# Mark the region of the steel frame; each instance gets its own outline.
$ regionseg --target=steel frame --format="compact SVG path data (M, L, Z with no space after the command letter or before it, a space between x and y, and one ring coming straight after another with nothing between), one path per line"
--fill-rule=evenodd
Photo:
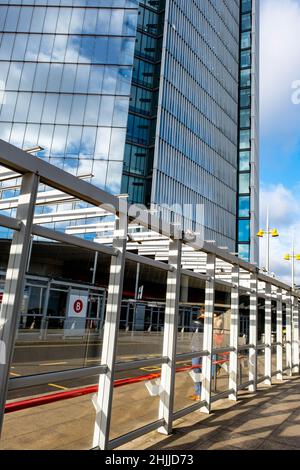
M249 387L249 391L256 391L257 384L266 381L270 385L274 374L280 380L284 371L299 373L299 293L279 280L261 273L257 267L242 260L211 243L204 242L198 236L191 242L180 229L168 224L148 213L138 211L128 214L128 208L124 200L111 195L76 177L63 171L0 140L0 164L9 169L8 174L12 179L15 171L21 174L21 193L16 203L17 211L15 218L0 215L0 224L14 231L5 283L5 288L0 315L0 338L5 346L7 362L0 365L0 427L3 420L7 391L39 385L49 381L99 375L99 391L95 402L96 414L93 447L99 449L111 449L157 428L168 434L172 432L172 424L175 419L196 410L209 413L213 402L221 398L238 399L238 391ZM62 371L34 376L9 379L9 375L17 328L17 316L21 301L29 250L29 240L33 234L41 237L103 253L111 258L110 274L102 356L98 366L76 370ZM125 264L126 259L168 272L163 352L161 357L121 364L116 363L116 353ZM58 191L116 215L116 224L112 247L103 245L43 227L34 223L34 210L40 182ZM160 402L158 420L142 428L110 441L109 437L112 408L114 375L116 371L129 370L152 364L162 365ZM197 279L205 283L205 318L203 351L176 354L180 281L182 275ZM173 412L176 361L201 356L203 360L202 401L184 409ZM132 221L169 239L168 262L160 261L126 251L128 223ZM230 347L217 349L213 348L213 320L216 288L220 285L231 290L231 326ZM230 353L230 377L227 391L211 396L213 354L221 351ZM250 296L250 333L249 344L238 346L239 292L248 292ZM271 371L271 311L272 287L277 289L277 357L276 374ZM261 295L266 298L266 316L265 345L257 345L258 281L265 284ZM182 269L182 250L188 246L196 254L206 253L205 274L188 269ZM249 382L237 385L237 366L238 350L249 349ZM282 305L283 295L286 301L287 353L287 364L282 364ZM226 263L233 269L228 281L220 278L216 272L216 260ZM265 349L265 377L257 379L257 351Z

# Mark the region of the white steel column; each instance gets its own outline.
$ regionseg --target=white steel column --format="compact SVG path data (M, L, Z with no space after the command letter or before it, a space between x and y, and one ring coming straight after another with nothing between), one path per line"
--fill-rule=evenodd
M276 349L276 366L277 374L276 379L282 381L283 379L283 324L282 301L282 289L277 288L277 292L276 325L277 332L276 333L276 340L277 344Z
M266 296L265 301L265 377L266 377L264 382L266 386L267 385L271 386L272 382L272 311L271 306L272 308L271 297L271 284L267 283L265 285L265 292Z
M201 412L210 413L211 409L211 396L212 374L212 363L213 357L212 353L213 347L213 321L215 298L215 276L216 256L213 254L207 254L207 274L210 278L206 281L205 296L205 316L204 329L203 350L209 352L207 356L203 357L202 362L202 389L201 400L205 402L205 406L201 408Z
M170 241L169 252L169 264L175 269L168 273L166 299L166 304L164 330L163 357L168 357L168 362L162 365L160 402L159 409L159 419L164 419L166 424L162 427L158 431L168 435L172 433L173 411L175 384L176 362L176 352L178 328L178 320L181 274L181 262L182 244L181 240Z
M117 256L112 257L110 271L108 290L106 314L103 338L101 365L107 365L107 372L99 376L99 388L95 404L96 408L96 415L93 442L93 447L98 447L102 450L108 449L109 435L112 407L116 355L122 297L125 263L127 232L127 216L125 210L116 221L113 248L118 250ZM120 204L126 202L120 199Z
M288 374L292 376L292 310L291 299L292 299L290 294L287 294L286 297L286 366L288 369Z
M299 372L299 308L298 299L295 297L293 297L293 301L292 306L293 304L292 325L292 373L298 374Z
M20 230L15 232L12 239L6 277L0 316L0 338L1 344L5 350L5 362L0 364L0 433L2 426L8 386L9 374L12 360L17 329L18 318L24 293L25 275L29 255L32 225L39 180L38 176L31 173L23 175L16 217L20 222Z
M229 399L235 401L237 400L238 386L238 347L239 325L239 266L235 266L232 268L231 281L233 285L231 292L231 307L230 330L230 347L235 349L230 352L229 373L229 389L233 389L235 392L229 395Z
M258 325L258 298L257 291L258 287L257 278L257 274L252 274L251 272L250 277L250 318L249 341L250 346L249 353L249 380L254 382L249 387L249 392L256 392L257 388L257 341L258 331L257 333Z

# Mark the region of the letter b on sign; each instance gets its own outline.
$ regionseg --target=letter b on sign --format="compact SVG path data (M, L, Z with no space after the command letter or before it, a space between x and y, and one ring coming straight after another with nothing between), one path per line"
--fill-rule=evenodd
M82 312L83 308L83 301L80 299L78 299L74 302L73 309L76 314L80 314Z

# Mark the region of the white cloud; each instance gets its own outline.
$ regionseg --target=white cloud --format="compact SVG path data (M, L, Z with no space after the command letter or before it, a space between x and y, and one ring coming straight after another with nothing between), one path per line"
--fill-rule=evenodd
M270 270L283 280L291 284L291 263L284 260L284 255L292 252L292 243L293 233L295 236L295 251L300 254L300 220L298 223L298 215L300 212L300 194L299 187L288 189L282 184L266 186L261 189L261 227L266 229L266 217L267 207L269 207L270 223L270 229L277 228L279 232L279 238L272 238L270 241ZM260 240L260 265L265 267L266 253L266 238ZM296 283L300 285L300 262L296 262Z
M300 114L300 107L293 104L292 99L293 90L292 87L293 82L300 80L300 55L298 46L299 42L300 20L300 0L262 0L261 5L261 29L260 33L261 61L260 67L261 97L261 116L264 133L280 130L281 134L289 135L290 138L298 138L298 132L294 132L299 128ZM285 119L281 118L285 115Z

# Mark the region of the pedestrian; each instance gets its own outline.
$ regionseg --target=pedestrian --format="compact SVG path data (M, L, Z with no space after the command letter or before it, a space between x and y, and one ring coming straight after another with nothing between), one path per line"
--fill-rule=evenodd
M223 346L224 338L224 331L222 314L219 314L215 312L214 314L213 325L213 348L217 349L222 347ZM217 365L216 362L218 359L218 355L213 355L212 360L213 364L212 369L212 375L213 379L215 377L216 371L220 369Z
M203 348L203 326L205 311L204 307L201 307L199 314L195 322L196 329L194 333L193 333L191 346L192 348L192 352L200 352ZM201 401L202 384L201 380L197 380L194 384L194 394L188 398L194 401ZM202 368L202 357L196 357L192 359L193 372L200 377L201 372Z

